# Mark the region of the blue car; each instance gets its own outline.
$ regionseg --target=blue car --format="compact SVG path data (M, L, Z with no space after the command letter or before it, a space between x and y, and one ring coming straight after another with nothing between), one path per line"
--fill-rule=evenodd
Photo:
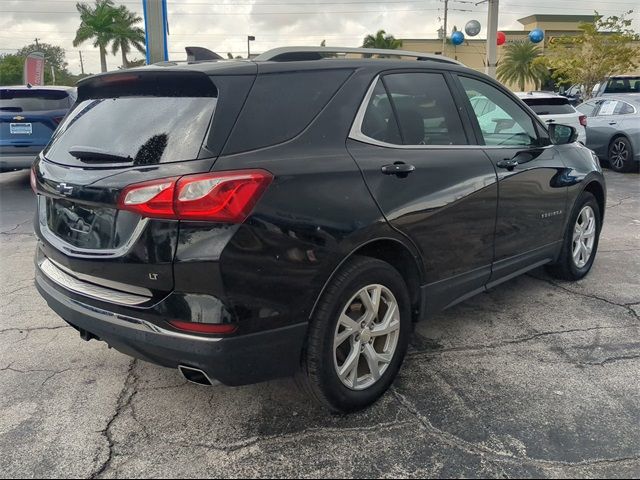
M47 144L57 127L76 100L76 89L72 87L45 87L11 86L9 87L0 87L0 172L29 168L37 155Z

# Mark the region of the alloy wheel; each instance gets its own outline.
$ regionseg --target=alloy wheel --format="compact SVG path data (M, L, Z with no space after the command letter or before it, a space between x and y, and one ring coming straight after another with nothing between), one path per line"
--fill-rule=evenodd
M610 157L609 161L614 168L619 170L622 169L625 163L628 159L629 151L626 144L623 140L620 139L615 141L611 147L610 152Z
M577 219L574 227L572 247L573 261L578 268L583 268L589 261L592 254L596 236L596 221L595 214L591 206L587 205L581 211Z
M349 300L342 310L335 330L333 346L334 364L336 372L342 383L351 390L364 390L375 384L386 371L393 359L398 343L401 323L398 303L391 291L382 285L372 284L361 289Z

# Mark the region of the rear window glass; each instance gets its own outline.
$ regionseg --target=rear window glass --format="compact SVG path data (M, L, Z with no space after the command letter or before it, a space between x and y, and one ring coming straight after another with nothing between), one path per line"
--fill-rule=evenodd
M70 106L70 101L68 93L64 91L49 90L34 90L22 89L18 90L2 89L0 92L0 111L22 112L55 110L68 109Z
M605 93L640 93L640 77L628 77L626 78L613 78L608 81L605 88Z
M127 163L134 165L147 165L196 159L202 145L216 105L216 97L121 97L117 98L87 99L78 103L61 124L45 153L46 157L57 163L77 165L78 164ZM93 156L87 153L78 159L77 151L98 153Z
M574 107L570 105L568 99L564 98L524 98L523 100L537 115L547 115L568 114L575 113Z
M327 70L263 74L258 76L232 134L225 154L251 150L284 142L300 134L319 113L346 80L352 71L346 69L342 70Z

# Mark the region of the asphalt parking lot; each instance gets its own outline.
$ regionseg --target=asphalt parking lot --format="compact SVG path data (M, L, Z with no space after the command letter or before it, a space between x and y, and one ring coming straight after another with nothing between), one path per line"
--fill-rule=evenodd
M33 200L26 172L0 174L0 459L0 477L398 477L640 477L640 179L638 174L617 174L607 171L608 205L598 258L590 276L575 284L554 282L541 269L472 299L417 327L411 351L392 390L372 409L348 417L331 416L311 406L289 380L234 389L186 384L176 372L131 359L97 342L86 343L45 305L33 286Z

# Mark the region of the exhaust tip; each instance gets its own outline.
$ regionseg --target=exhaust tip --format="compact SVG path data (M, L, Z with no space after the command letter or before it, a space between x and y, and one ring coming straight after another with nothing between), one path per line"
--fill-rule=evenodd
M199 369L182 365L178 365L178 369L180 373L188 382L200 385L209 386L214 386L219 384L219 381L211 380L205 372Z

